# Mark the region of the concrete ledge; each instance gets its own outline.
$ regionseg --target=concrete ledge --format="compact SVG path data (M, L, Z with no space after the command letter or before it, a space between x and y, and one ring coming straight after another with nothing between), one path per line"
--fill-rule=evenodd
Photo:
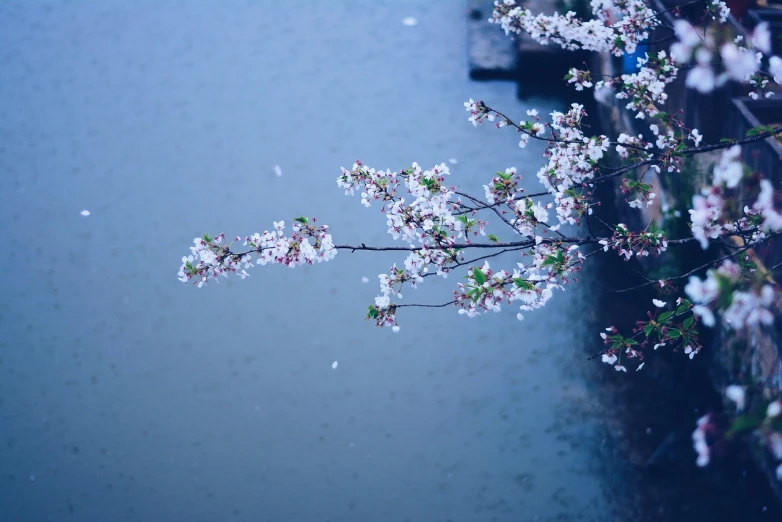
M515 42L496 24L488 23L493 7L493 0L467 0L467 36L468 66L470 78L480 80L502 79L511 80L516 78L517 68L517 52Z

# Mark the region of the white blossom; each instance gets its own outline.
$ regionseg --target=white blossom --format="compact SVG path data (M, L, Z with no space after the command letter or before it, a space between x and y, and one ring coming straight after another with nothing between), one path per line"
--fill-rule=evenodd
M743 175L743 166L740 160L740 155L741 151L740 146L735 145L723 151L719 162L714 169L714 184L717 185L724 182L728 188L736 188Z
M727 398L735 403L738 411L743 411L745 404L745 388L742 386L734 385L730 385L725 389L725 394Z
M769 30L767 22L762 22L757 25L753 31L751 39L753 46L764 53L770 52L771 46L771 34Z

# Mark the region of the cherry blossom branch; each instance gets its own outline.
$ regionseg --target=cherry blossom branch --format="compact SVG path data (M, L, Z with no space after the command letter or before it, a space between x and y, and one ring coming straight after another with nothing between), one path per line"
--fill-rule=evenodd
M782 124L769 131L762 132L756 135L735 140L693 148L682 150L676 154L683 156L691 156L712 151L725 149L737 145L742 145L769 138L782 133ZM664 160L653 158L634 163L620 168L613 172L599 177L594 180L595 183L599 183L604 182L640 167L659 163ZM534 197L540 195L546 195L547 193L531 194L527 197Z
M665 281L672 281L682 279L693 275L710 266L713 266L720 262L733 258L765 242L780 236L781 234L771 234L760 240L754 243L748 244L733 252L727 254L703 264L685 273L675 276L666 278ZM634 286L622 289L606 289L613 293L623 293L643 288L655 284L659 284L659 281L648 281L648 282ZM690 238L686 238L686 240L679 240L669 241L669 245L678 241L687 242ZM782 263L769 270L772 271L778 266L782 265Z
M560 138L552 129L552 137L548 138L542 136L542 131L534 132L515 123L511 119L501 112L486 105L482 102L476 102L483 105L485 110L499 116L501 121L497 125L498 127L509 126L526 135L533 139L550 143L568 144L583 145L583 142L579 141L569 140ZM541 129L551 125L547 123L545 124L533 123L532 126L539 125ZM627 147L642 150L646 150L644 148L628 144Z
M509 221L499 212L495 206L486 205L480 200L466 193L459 191L454 191L455 194L465 197L479 205L478 210L483 209L489 209L493 211L506 225L516 232L518 231L515 226Z

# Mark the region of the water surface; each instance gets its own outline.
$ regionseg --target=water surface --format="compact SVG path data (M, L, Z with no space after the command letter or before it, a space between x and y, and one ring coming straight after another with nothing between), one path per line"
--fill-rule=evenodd
M467 80L463 10L460 2L391 1L366 3L346 0L314 2L5 2L0 8L0 228L6 244L0 300L0 500L2 520L165 521L436 521L611 520L608 451L587 381L594 369L582 362L591 302L587 290L575 287L520 324L513 310L468 321L452 309L400 314L401 333L376 329L362 318L377 292L376 275L404 257L341 252L332 263L293 270L275 266L253 269L247 281L232 279L197 291L176 281L176 270L193 237L205 232L243 235L271 228L272 221L312 214L331 226L336 242L390 244L382 215L341 194L334 179L357 158L374 167L400 169L415 161L427 166L454 158L452 180L479 194L494 171L516 165L533 186L541 148L518 149L513 132L471 127L461 105L469 97L485 100L521 118L533 105L543 114L566 105L555 99L516 100L512 83L475 83ZM448 301L457 277L429 282L407 298L430 303ZM420 22L411 28L401 22L410 15Z

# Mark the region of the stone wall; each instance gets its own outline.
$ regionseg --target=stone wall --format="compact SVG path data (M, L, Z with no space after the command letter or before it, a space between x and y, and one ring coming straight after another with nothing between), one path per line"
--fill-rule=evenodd
M718 320L708 348L713 355L710 374L713 386L720 393L730 384L748 385L758 392L748 395L749 400L769 400L779 397L782 389L782 354L778 329L763 327L744 328L736 331ZM779 121L750 121L746 107L754 103L734 84L729 84L706 96L684 86L686 72L682 72L668 91L669 97L662 109L681 118L687 127L699 129L706 143L717 143L722 137L743 138L748 129L759 124L779 123ZM676 201L699 191L704 178L696 176L670 183L650 170L647 174L658 196L656 204L643 211L638 225L644 226L654 219L662 220L662 205L676 207L678 202L686 205L689 201ZM596 96L598 117L606 132L614 136L621 132L634 135L643 134L649 139L648 121L638 120L624 106L624 102L604 93ZM774 187L779 187L782 180L782 147L773 139L742 146L742 159L755 173L772 181ZM782 502L782 481L777 480L775 470L779 463L770 452L761 433L747 438L754 460L767 475L772 488ZM772 243L751 250L752 259L762 271L782 262L782 248ZM592 71L608 75L623 74L622 60L611 56L594 54L591 59L590 67ZM696 155L696 166L702 172L709 172L721 153ZM630 213L616 183L614 203L618 212L623 212L627 219L638 219L637 211ZM670 42L649 45L649 55L668 48ZM650 41L662 40L671 33L666 28L651 35ZM733 18L728 22L737 31L747 35L747 31ZM776 101L765 103L782 109L782 93L778 93ZM775 284L781 276L778 270L768 278ZM759 112L761 119L770 110L764 106ZM656 10L661 11L667 7L657 1ZM646 263L647 269L654 268L654 259ZM726 401L726 412L736 407Z

